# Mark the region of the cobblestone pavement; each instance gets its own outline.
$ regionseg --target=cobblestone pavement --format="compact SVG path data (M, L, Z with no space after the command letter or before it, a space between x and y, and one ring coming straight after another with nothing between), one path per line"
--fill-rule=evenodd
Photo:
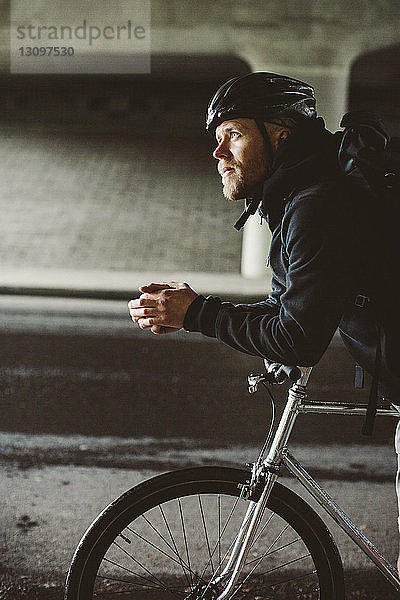
M43 268L89 270L140 271L144 270L234 272L239 271L241 236L231 227L242 207L228 204L222 196L220 183L210 151L213 145L207 138L197 140L127 135L65 134L11 129L3 126L0 147L0 204L2 217L0 225L0 263L3 268Z

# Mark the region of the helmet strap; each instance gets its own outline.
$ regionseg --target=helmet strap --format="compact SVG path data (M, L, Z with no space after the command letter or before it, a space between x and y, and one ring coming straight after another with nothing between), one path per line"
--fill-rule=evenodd
M260 119L255 119L256 124L258 128L264 139L268 155L269 155L269 165L273 164L272 163L274 154L272 145L267 131L264 122Z
M261 201L261 198L254 198L246 200L246 205L245 209L242 213L239 218L233 226L239 231L245 224L250 216L254 215ZM269 165L268 167L270 171L272 165L274 154L272 145L267 131L263 121L260 119L254 119L263 137L269 157ZM279 123L275 123L276 125L280 125Z
M245 224L250 216L254 215L261 201L261 198L254 198L252 199L246 199L246 205L244 210L237 221L235 222L234 227L239 231Z

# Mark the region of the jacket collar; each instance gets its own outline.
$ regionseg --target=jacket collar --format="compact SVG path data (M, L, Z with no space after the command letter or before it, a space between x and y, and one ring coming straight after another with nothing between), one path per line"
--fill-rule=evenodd
M338 173L337 152L337 145L333 134L326 129L323 118L319 117L298 127L295 131L279 148L274 158L269 175L263 184L262 200L258 210L267 221L272 232L280 222L288 197L297 190L305 189L318 182L333 178Z

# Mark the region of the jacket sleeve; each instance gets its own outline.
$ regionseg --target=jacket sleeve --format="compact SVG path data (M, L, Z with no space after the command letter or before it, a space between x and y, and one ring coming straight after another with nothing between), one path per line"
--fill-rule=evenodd
M304 195L293 200L282 220L282 239L288 260L286 282L277 307L267 301L253 305L237 306L214 297L200 297L196 299L185 317L184 328L189 331L198 331L217 339L240 351L278 362L303 366L313 365L319 360L326 349L338 325L345 306L353 294L353 286L351 276L354 272L353 260L354 254L350 223L352 219L343 201L334 202L330 197Z

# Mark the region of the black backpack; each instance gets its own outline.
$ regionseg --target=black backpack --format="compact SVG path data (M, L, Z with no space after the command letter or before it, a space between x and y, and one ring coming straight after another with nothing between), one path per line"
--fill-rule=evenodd
M338 160L345 177L360 191L365 203L365 211L373 221L373 239L371 239L371 258L361 279L365 283L355 299L356 308L354 312L362 325L375 327L375 341L373 362L359 353L352 351L357 346L347 347L358 363L372 375L372 379L366 419L363 428L363 434L371 435L377 404L378 394L388 395L395 394L394 403L400 405L400 279L399 256L400 224L400 138L390 137L378 115L370 112L359 111L347 113L343 116L340 126L345 130L335 133L338 143ZM360 226L362 226L364 215L360 215ZM369 312L362 314L356 310Z

